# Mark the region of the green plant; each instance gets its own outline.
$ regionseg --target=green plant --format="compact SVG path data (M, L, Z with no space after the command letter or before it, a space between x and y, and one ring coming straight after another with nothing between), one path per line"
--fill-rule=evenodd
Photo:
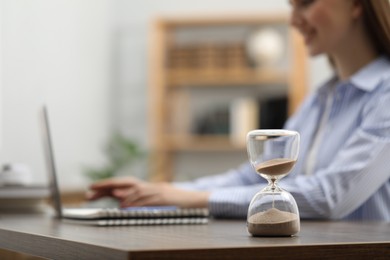
M107 164L101 167L86 167L84 172L87 177L93 181L95 181L116 176L127 169L130 169L135 163L139 163L145 157L145 153L141 150L136 142L121 135L123 134L115 133L109 140L105 147L105 153L107 157Z

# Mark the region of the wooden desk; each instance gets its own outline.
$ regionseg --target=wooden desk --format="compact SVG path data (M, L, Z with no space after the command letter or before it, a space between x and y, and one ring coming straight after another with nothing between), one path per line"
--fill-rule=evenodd
M294 237L265 238L253 237L247 234L245 221L212 220L208 225L149 226L105 227L97 227L85 226L63 223L46 215L8 215L0 214L0 248L53 259L191 259L248 259L271 258L306 259L322 258L343 259L353 258L382 259L390 259L390 223L350 222L303 222L300 233Z

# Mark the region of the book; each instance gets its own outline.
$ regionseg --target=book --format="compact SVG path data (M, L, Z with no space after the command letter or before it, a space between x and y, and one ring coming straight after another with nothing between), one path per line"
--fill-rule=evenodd
M180 208L173 206L159 206L155 207L132 207L120 209L121 208L67 208L63 209L63 219L70 223L74 223L94 225L102 226L121 225L155 225L178 224L203 224L208 223L209 211L205 208Z
M24 186L20 185L8 185L4 186L0 186L0 211L4 213L5 212L24 212L28 213L35 212L41 212L46 210L47 205L47 201L50 196L50 191L47 186L33 185Z
M50 191L48 187L47 186L33 185L24 186L20 185L6 185L4 186L0 186L0 199L29 199L38 198L36 199L44 198L48 198L50 195Z
M246 143L246 136L249 131L253 130L258 128L259 108L258 103L256 99L251 97L244 97L242 98L238 98L233 101L230 107L230 139L233 144L240 147L245 147Z
M203 217L195 218L193 217L189 218L185 218L182 217L178 218L154 218L150 219L146 218L134 219L98 219L92 220L70 219L64 219L64 222L74 224L83 224L94 226L128 226L151 225L185 225L204 224L208 224L208 219Z

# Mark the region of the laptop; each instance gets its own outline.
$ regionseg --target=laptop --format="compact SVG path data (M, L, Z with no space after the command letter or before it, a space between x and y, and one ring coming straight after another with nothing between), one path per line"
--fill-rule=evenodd
M51 132L50 131L49 116L47 107L43 105L40 111L40 123L45 154L45 158L49 181L50 191L56 215L56 217L67 222L92 225L101 226L145 225L187 224L204 224L208 223L209 211L205 208L179 208L175 206L138 207L118 208L92 208L88 207L72 208L66 208L62 206L60 187L58 180Z

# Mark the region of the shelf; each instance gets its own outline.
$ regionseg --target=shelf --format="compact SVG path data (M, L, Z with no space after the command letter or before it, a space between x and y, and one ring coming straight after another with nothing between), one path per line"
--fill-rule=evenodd
M163 23L167 28L165 29L173 29L177 27L187 27L210 26L215 26L220 25L224 26L229 25L253 25L255 26L261 24L263 25L279 23L288 24L289 20L289 14L284 12L274 13L270 14L268 13L264 13L260 15L256 12L251 14L240 14L234 11L234 14L230 13L226 13L222 15L217 16L205 15L194 17L190 15L178 15L174 17L162 17L157 20Z
M288 76L287 72L279 70L268 70L264 69L262 70L250 69L208 70L172 69L168 71L168 84L172 87L177 87L189 85L206 86L216 86L239 85L248 85L271 84L286 84L288 81Z
M192 17L184 15L180 17L163 17L156 20L151 28L150 63L150 101L151 145L153 161L151 168L152 178L165 181L174 180L179 160L185 161L179 153L208 153L211 157L222 152L246 152L245 143L239 145L227 134L191 134L196 131L202 115L211 115L220 106L231 108L230 103L237 98L260 97L263 101L281 94L287 98L287 109L289 114L293 113L302 100L306 92L306 52L302 38L294 31L288 28L289 15L278 13L252 14ZM280 33L286 46L282 59L266 66L265 63L257 62L249 52L248 37L257 31L268 27ZM197 131L210 133L214 131ZM267 109L262 109L264 114ZM205 124L210 124L206 119Z
M246 149L244 144L241 146L232 144L228 135L183 135L179 136L168 135L165 137L166 143L166 149L172 152L179 151L185 151L189 152L204 151L243 151Z

